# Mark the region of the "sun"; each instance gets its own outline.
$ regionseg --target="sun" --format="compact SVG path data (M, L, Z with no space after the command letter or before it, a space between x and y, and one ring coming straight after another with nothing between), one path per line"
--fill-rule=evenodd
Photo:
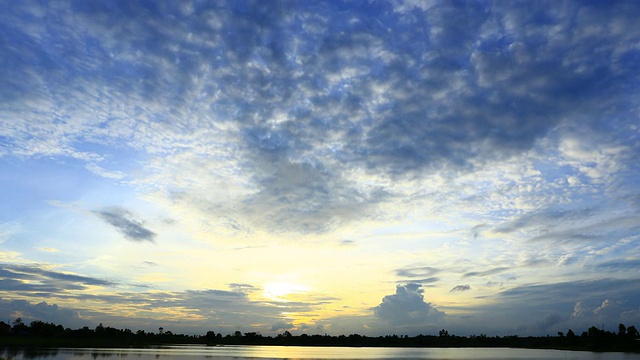
M264 284L264 296L272 300L284 302L288 301L285 296L301 293L308 290L308 288L304 286L298 284L282 282L275 282L271 283Z

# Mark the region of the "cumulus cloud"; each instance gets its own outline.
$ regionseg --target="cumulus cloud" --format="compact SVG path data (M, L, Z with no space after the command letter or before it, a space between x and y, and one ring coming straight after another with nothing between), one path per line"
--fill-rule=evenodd
M125 209L120 207L112 207L94 211L93 213L107 223L111 225L129 240L138 242L143 241L147 241L154 242L156 235L154 232L146 228L142 222L136 219L132 213Z
M435 308L433 304L425 302L423 292L419 284L410 283L406 285L397 285L395 294L385 296L380 304L373 308L374 313L377 318L388 325L399 326L421 325L432 323L443 318L445 314Z

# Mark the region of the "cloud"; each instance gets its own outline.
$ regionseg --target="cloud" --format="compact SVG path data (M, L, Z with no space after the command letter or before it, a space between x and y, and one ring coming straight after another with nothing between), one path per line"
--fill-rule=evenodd
M403 326L422 325L432 323L443 318L445 314L437 309L430 303L424 301L423 291L418 284L411 283L403 286L398 284L395 294L385 296L380 304L373 308L374 313L377 318L384 323L394 326Z
M484 304L464 306L465 310L473 315L472 320L450 314L446 317L448 329L462 328L465 333L486 332L504 335L516 333L520 334L543 335L560 331L585 329L596 324L607 324L612 327L620 323L628 323L632 319L636 319L637 311L640 307L640 302L637 297L640 284L639 279L609 279L605 278L596 280L520 285L501 291L494 295L482 296Z
M238 231L327 232L345 223L379 214L380 205L397 198L395 187L387 182L437 173L449 175L484 169L490 164L528 153L550 136L563 139L577 127L602 134L608 149L619 143L615 127L600 126L599 119L620 116L620 123L628 120L625 110L638 94L629 90L638 80L633 60L638 49L623 45L634 41L636 5L616 3L601 9L586 3L563 6L446 3L422 8L383 2L373 8L350 7L338 10L330 3L301 3L285 7L255 5L249 12L233 4L200 4L187 11L177 4L150 9L148 4L91 8L75 4L57 9L53 16L62 20L25 28L22 18L4 15L4 23L16 34L2 49L12 68L3 73L8 85L3 90L3 98L16 104L8 113L16 121L0 130L11 155L69 157L86 162L86 167L98 175L117 180L131 172L117 168L120 147L142 156L145 176L134 180L144 189L163 188L168 202L178 193L186 204L202 209L204 217L220 216L219 226ZM574 166L586 171L585 162L591 161L573 147L562 147ZM46 45L37 28L63 44L64 52ZM76 36L80 29L95 41L89 54L84 41ZM27 14L34 9L15 3L12 14ZM601 165L619 155L602 151ZM152 11L164 20L158 23L144 16ZM611 31L609 23L619 24L629 31ZM39 115L53 113L62 115L49 121ZM602 18L592 15L602 10L608 15ZM589 56L593 47L599 48L597 56ZM130 235L139 242L142 232ZM208 168L196 171L203 162Z
M254 286L249 284L239 283L231 283L227 285L235 292L250 293L259 290L260 288Z
M640 319L640 308L638 302L627 298L616 297L605 297L598 301L595 299L585 302L581 301L576 302L570 317L570 321L582 327L589 327L595 324L605 324L609 327L617 326L618 323L633 324Z
M395 281L398 283L408 283L408 282L416 284L420 284L426 286L434 286L432 285L424 285L427 284L431 284L439 281L441 279L438 277L428 277L430 278L417 279L413 278L408 280L404 279Z
M622 279L605 278L593 280L585 280L544 284L545 283L521 285L511 288L500 293L501 297L509 298L520 301L541 302L545 303L554 302L563 302L568 301L573 304L576 297L580 297L584 299L596 299L600 297L622 297L627 298L629 294L640 290L640 279Z
M463 292L471 290L471 289L470 285L458 285L454 287L448 292Z
M81 286L74 287L67 283L58 287L46 285L23 284L16 280L11 280L16 286L7 286L8 280L0 280L0 296L8 296L18 294L37 300L45 294L50 300L62 304L83 304L82 309L74 310L84 320L84 324L94 322L94 326L101 322L112 326L151 330L156 330L158 326L191 333L205 333L214 323L216 330L231 333L236 330L269 333L274 326L276 330L290 329L291 322L281 320L292 314L314 314L321 306L337 301L336 298L315 296L308 301L272 302L258 299L254 300L248 297L255 287L247 284L231 284L231 290L211 289L201 290L165 291L151 290L147 291L98 293ZM70 326L63 318L50 316L43 312L39 320L50 321L55 318L62 326ZM0 272L0 278L5 275Z
M430 276L437 273L441 270L433 267L425 266L426 267L421 267L403 268L395 270L396 276L401 277L405 277L414 278Z
M31 293L41 296L45 293L53 294L76 290L84 290L94 286L105 287L116 287L118 283L102 279L50 270L36 264L32 265L0 264L0 291L11 291L20 292L24 294Z
M293 323L288 323L284 321L280 321L276 323L271 327L272 332L273 331L281 331L293 329L295 327Z
M566 318L560 314L556 313L549 313L543 317L545 318L539 319L541 320L536 321L535 326L539 329L544 331L551 329L557 329L557 325L561 322L565 320Z
M11 238L17 234L19 233L20 226L16 223L11 223L3 222L1 223L0 224L0 244L4 243L6 240Z
M468 272L464 274L463 273L463 277L480 277L498 274L512 269L511 267L498 267L483 271L478 271Z
M7 318L16 318L20 317L27 325L32 321L37 320L59 324L63 324L67 327L78 328L88 325L88 322L80 317L78 312L73 310L61 308L57 305L48 303L43 301L35 304L24 300L8 300L0 299L0 314Z
M591 267L599 271L620 272L627 271L631 271L636 272L640 266L640 260L636 259L616 259L592 265Z
M129 240L138 242L143 241L147 241L154 242L156 235L155 233L145 227L143 223L133 217L133 214L125 209L120 207L111 207L100 210L93 211L94 214L115 228Z

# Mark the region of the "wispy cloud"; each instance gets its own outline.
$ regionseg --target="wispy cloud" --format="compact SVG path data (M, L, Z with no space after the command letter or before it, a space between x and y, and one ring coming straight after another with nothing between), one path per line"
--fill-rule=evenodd
M640 259L618 259L604 262L598 264L594 264L592 267L600 271L620 272L629 271L637 271L638 268L640 268Z
M93 213L104 221L111 225L129 240L134 241L148 241L153 242L157 234L146 228L142 222L136 219L132 213L125 209L120 207L112 207L99 210L93 211Z
M448 292L462 292L471 290L471 289L470 285L458 285L454 287Z
M0 291L14 291L23 293L27 292L36 293L42 296L42 292L47 292L52 294L75 290L83 290L87 289L91 286L108 287L116 287L118 283L112 281L80 275L50 270L45 267L34 265L0 264Z
M463 277L480 277L498 274L512 269L513 268L507 267L498 267L483 271L474 271L463 274Z

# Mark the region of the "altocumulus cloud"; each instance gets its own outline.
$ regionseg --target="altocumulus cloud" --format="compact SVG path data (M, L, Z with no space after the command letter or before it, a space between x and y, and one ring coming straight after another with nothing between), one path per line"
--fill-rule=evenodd
M638 96L634 91L636 47L622 45L637 38L637 3L619 2L605 8L574 2L559 6L534 2L520 8L485 2L446 2L425 9L379 1L373 6L343 7L333 3L294 2L274 7L267 3L187 3L86 5L76 3L51 10L62 22L48 24L44 32L56 37L64 50L47 46L46 39L30 32L12 15L30 11L25 5L13 4L2 20L16 35L2 49L5 57L14 67L1 73L7 83L2 92L5 99L34 98L42 102L22 103L9 113L16 121L0 130L9 145L1 151L18 155L71 157L88 163L95 173L104 177L109 153L83 147L83 139L105 146L118 144L152 156L146 167L149 187L164 188L170 200L187 203L221 219L218 227L319 232L375 213L381 203L396 198L393 186L381 181L386 177L397 179L441 171L473 171L534 149L538 142L553 133L550 144L579 129L601 135L599 140L612 145L630 115L621 111ZM131 240L152 239L143 227L106 214ZM74 122L47 123L38 117L55 106L57 113L80 115L90 111L91 116L73 116ZM199 179L198 184L178 181L186 171ZM86 34L93 44L89 55L78 33ZM360 176L381 175L380 181L365 185ZM598 120L618 116L618 120L604 126ZM46 64L56 70L33 68L32 63ZM224 201L227 192L234 201L235 207ZM160 22L143 18L153 12ZM118 169L111 172L121 178L126 173ZM110 110L114 103L120 104L117 114ZM27 53L34 61L23 60Z
M146 228L142 222L136 219L132 213L125 209L120 207L110 207L99 210L93 211L93 213L106 222L111 225L129 240L134 241L148 241L153 242L157 234Z

